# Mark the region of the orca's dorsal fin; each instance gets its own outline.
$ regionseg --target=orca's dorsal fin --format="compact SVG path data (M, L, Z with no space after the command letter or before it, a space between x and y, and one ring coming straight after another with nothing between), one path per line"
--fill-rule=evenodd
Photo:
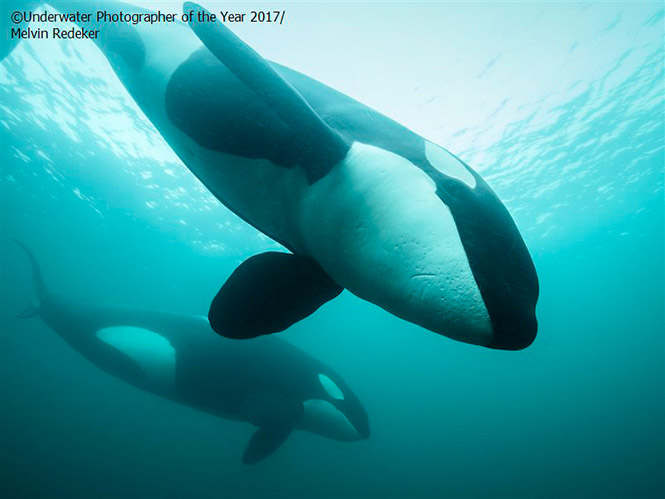
M264 59L220 22L198 22L199 13L210 14L206 9L192 2L187 2L182 6L185 13L193 13L189 22L190 27L207 49L241 81L271 108L294 132L300 145L301 165L309 182L314 183L323 176L346 156L349 146L339 134L329 127L295 88L290 84Z

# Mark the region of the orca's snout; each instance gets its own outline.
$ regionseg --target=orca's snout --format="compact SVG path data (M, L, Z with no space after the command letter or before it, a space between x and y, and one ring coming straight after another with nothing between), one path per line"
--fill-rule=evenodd
M494 337L492 342L487 346L491 348L506 350L520 350L526 348L532 344L536 337L537 333L537 321L534 313L526 313L518 311L517 315L503 320L502 323L494 327Z
M349 422L353 427L356 433L356 437L355 440L364 440L369 439L371 434L369 420L367 413L360 401L355 395L355 394L350 393L340 407Z
M532 258L516 224L505 206L484 180L459 159L458 162L475 178L471 186L437 172L431 174L436 181L436 194L450 210L471 271L491 326L491 334L486 336L478 343L491 348L507 350L518 350L528 347L535 339L537 332L535 309L539 294L538 278Z
M463 235L462 240L466 242L466 248L471 268L491 324L492 334L485 346L496 349L509 350L521 350L532 344L537 334L537 321L535 311L539 293L538 279L531 257L516 227L511 222L510 226L504 226L504 231L492 233L488 231L481 248L475 247L474 238Z

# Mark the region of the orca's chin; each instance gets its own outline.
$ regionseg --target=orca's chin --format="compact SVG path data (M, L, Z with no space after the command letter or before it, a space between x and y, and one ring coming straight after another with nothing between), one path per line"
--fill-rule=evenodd
M537 321L534 313L529 317L523 319L512 327L502 328L495 328L494 336L491 342L485 346L495 349L513 351L522 350L530 346L535 340L537 333Z
M317 434L334 440L347 441L353 441L365 439L369 437L369 428L365 429L362 425L353 424L344 412L341 411L328 401L320 399L311 399L304 402L304 412L302 417L296 427L301 430Z
M492 323L488 331L478 330L480 331L473 330L473 325L469 324L467 331L462 330L462 334L451 334L448 323L431 329L427 324L419 323L420 326L440 335L465 343L498 350L515 351L522 350L530 346L534 341L537 335L537 322L535 313L530 313L502 324L496 324ZM458 326L457 331L461 330Z

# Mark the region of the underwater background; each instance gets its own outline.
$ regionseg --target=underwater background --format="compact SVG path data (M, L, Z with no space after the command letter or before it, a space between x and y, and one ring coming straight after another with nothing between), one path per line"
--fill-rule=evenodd
M275 454L255 466L243 466L239 458L254 429L250 424L222 420L141 391L93 367L40 320L15 318L33 296L27 259L10 240L15 237L31 247L41 264L47 284L55 291L74 297L204 315L212 297L237 265L252 254L280 247L225 209L180 162L136 106L92 42L41 40L23 42L1 65L1 233L2 274L0 356L0 497L662 497L665 492L665 303L664 192L665 138L663 57L664 13L662 2L564 3L323 3L221 4L202 2L213 10L286 9L285 25L235 25L233 30L265 57L301 71L365 103L455 153L483 175L512 213L534 258L540 279L539 332L533 346L518 352L497 351L455 342L405 322L347 292L280 335L335 369L355 391L369 414L372 437L361 442L339 442L296 431ZM178 12L178 3L154 2L152 7Z

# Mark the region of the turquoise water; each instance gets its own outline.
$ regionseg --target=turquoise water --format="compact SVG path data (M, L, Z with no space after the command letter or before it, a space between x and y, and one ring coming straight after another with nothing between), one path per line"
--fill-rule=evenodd
M238 26L236 32L264 56L315 77L378 110L457 154L480 172L510 209L531 251L540 277L539 334L533 346L521 352L503 352L457 343L400 320L347 292L281 335L337 370L355 391L369 414L372 436L363 442L340 442L295 432L276 454L256 466L243 466L239 459L253 429L246 424L222 420L144 393L94 368L37 319L14 319L32 296L27 261L9 239L25 240L37 255L49 285L61 293L155 309L203 315L220 285L239 263L253 254L280 247L222 207L179 161L134 104L98 50L90 43L44 40L23 42L1 65L2 74L2 298L0 368L2 387L2 496L113 497L181 496L269 497L661 497L665 491L664 199L663 192L665 125L663 101L664 14L662 3L284 3L289 22L279 27ZM156 6L177 11L177 5L155 1Z

